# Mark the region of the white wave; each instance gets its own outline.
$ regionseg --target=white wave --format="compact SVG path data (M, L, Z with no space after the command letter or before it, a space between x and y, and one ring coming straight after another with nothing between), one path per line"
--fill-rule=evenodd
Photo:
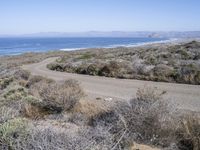
M87 48L65 48L63 49L59 49L62 51L71 51L78 50L89 49Z
M178 41L178 39L172 38L174 39L163 40L159 41L147 42L134 43L130 44L121 44L111 45L105 48L109 48L124 47L135 47L148 45L155 44L160 44L164 43L162 44L167 43Z
M128 44L118 44L106 46L89 47L79 48L67 48L59 49L62 51L70 51L81 50L95 48L109 48L124 47L135 47L148 45L155 44L169 43L171 42L178 41L178 39L174 38L172 39L162 40L158 41L148 42L132 43Z

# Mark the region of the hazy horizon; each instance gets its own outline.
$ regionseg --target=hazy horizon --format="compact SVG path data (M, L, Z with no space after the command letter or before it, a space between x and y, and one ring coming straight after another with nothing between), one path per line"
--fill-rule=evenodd
M81 37L85 38L90 37L109 37L113 38L115 37L134 38L143 38L147 37L164 38L200 38L200 31L129 31L131 32L127 31L88 31L86 32L42 32L26 34L0 34L0 38L7 38L24 37L42 37L46 38L51 37L60 37L60 38L64 37L68 38L67 37L71 38L76 37L81 38Z
M40 34L53 33L58 34L56 33L61 34L69 34L84 33L118 33L116 32L120 33L118 32L125 33L163 33L178 32L182 33L187 32L200 32L200 30L181 30L183 31L179 30L168 30L170 31L165 30L161 30L155 31L157 30L139 30L131 31L115 30L110 30L106 31L98 30L88 30L84 31L79 31L81 32L76 31L72 32L68 31L58 32L60 31L44 31L46 32L41 31L37 32L21 33L16 33L0 34L1 35L25 35Z

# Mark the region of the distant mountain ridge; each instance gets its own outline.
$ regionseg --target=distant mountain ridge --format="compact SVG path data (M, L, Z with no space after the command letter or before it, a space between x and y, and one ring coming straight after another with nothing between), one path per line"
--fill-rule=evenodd
M185 31L181 32L177 31L169 31L171 32L163 31L155 31L157 32L149 31L137 31L133 32L115 31L106 32L96 31L91 31L87 32L43 32L30 34L16 35L0 35L0 37L145 37L164 38L200 38L200 31Z

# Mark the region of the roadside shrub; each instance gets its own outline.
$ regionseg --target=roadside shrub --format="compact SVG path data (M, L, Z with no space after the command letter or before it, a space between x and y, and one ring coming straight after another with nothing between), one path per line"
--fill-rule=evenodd
M158 81L170 81L174 79L172 78L171 78L174 74L175 70L174 72L174 68L163 64L158 64L160 65L155 66L153 70L155 78L154 76L154 78Z
M162 99L162 95L166 92L158 92L155 88L146 88L138 90L136 98L132 99L127 103L118 101L111 110L99 113L99 114L92 117L90 121L90 126L100 126L105 128L110 130L108 131L115 137L114 140L116 142L120 139L117 145L123 149L127 146L131 146L134 141L139 142L147 143L147 144L164 146L165 147L170 145L170 144L175 138L173 135L175 131L175 125L176 123L172 121L173 117L170 115L175 111L174 107L168 106Z
M162 131L162 128L163 124L167 123L166 116L169 116L169 109L163 100L161 100L162 93L157 92L154 88L148 88L148 87L143 89L139 89L137 93L137 97L134 99L130 100L129 105L128 107L124 107L127 109L122 109L120 110L122 114L124 114L127 125L128 131L130 132L130 136L131 136L137 140L145 142L151 142L151 144L157 143L160 139L158 138L165 138L162 136L169 136L167 135L162 135L164 131Z
M100 66L99 66L95 64L90 64L87 68L87 74L92 75L98 75L99 74Z
M151 65L142 65L138 66L137 70L140 75L137 76L142 79L143 75L144 76L148 78L150 75L150 77L153 76L153 71L155 66Z
M134 141L147 143L152 144L165 146L171 142L171 139L167 137L172 134L176 130L170 129L173 126L167 127L170 121L169 108L162 99L162 95L166 92L158 92L154 89L150 88L146 88L144 89L139 89L137 93L137 97L129 101L129 103L121 102L119 101L111 105L113 109L109 109L106 111L101 111L95 115L90 118L89 125L95 127L100 126L104 128L105 130L109 130L109 133L113 135L113 142L118 143L116 147L120 147L123 148L131 146Z
M70 63L68 63L64 65L63 71L71 73L75 73L76 69L77 68Z
M111 72L111 68L110 70L109 66L106 65L100 69L99 74L101 76L105 76L109 77L109 76Z
M83 114L87 116L87 118L91 118L96 116L102 113L108 112L113 109L112 103L101 100L88 100L82 99L84 100L80 100L78 104L74 107L73 113L79 113Z
M200 148L200 117L194 114L188 114L190 115L186 115L182 116L179 122L177 131L176 132L176 136L177 144L179 148L179 149L184 150L199 150Z
M94 127L98 126L107 127L111 127L111 124L113 124L113 126L112 131L115 132L113 131L117 132L116 128L118 128L117 125L117 124L119 120L119 115L113 110L108 111L100 112L101 113L97 114L96 115L91 117L89 123L90 126L94 126Z
M113 108L111 107L113 107L110 102L108 102L101 100L95 100L81 99L77 105L76 104L73 110L72 110L70 114L68 114L68 120L73 123L80 125L89 125L94 126L95 122L94 124L95 119L93 120L91 119L96 118L101 114L105 113L106 112L110 112Z
M58 149L63 150L74 149L72 150L92 149L96 149L98 150L103 149L107 150L112 148L111 145L112 147L111 135L106 131L99 127L99 128L92 129L94 128L80 127L75 126L77 125L66 123L67 127L56 127L50 124L50 123L46 123L43 125L37 126L32 128L29 133L30 133L26 138L26 139L23 138L17 143L12 146L14 150L22 149L27 150L32 149L36 150L40 149L45 150L53 150Z
M29 88L33 85L42 81L49 83L54 82L53 80L40 76L31 76L28 81L26 85L27 88Z
M79 74L87 74L87 65L83 64L75 68L75 72Z
M175 78L176 81L180 83L195 84L200 84L199 78L200 70L195 65L191 64L187 65L182 66L180 69L178 69L176 74L174 78Z
M52 64L48 64L47 67L48 68L51 70L62 71L64 71L64 64L54 63L50 63Z
M124 145L130 145L134 142L140 142L148 144L155 145L167 148L169 148L174 145L172 149L191 150L198 150L200 147L200 122L199 113L193 113L178 111L176 110L176 106L166 103L162 100L162 96L165 92L160 93L154 89L150 88L146 88L142 89L139 89L137 93L137 97L131 100L128 105L122 102L119 102L115 109L115 115L111 116L119 116L114 120L111 119L111 123L108 121L104 121L110 125L115 125L115 133L119 133L119 131L123 129L127 131L123 136L119 144ZM101 117L99 123L107 117L111 118L110 113ZM120 120L120 115L123 121L120 122L115 120ZM121 125L124 121L125 126ZM117 129L116 124L118 127ZM112 131L112 129L109 130Z
M30 72L29 72L25 70L20 70L22 69L18 70L15 72L14 77L19 80L19 79L28 80L30 76Z
M112 77L117 77L119 72L120 72L120 66L119 62L115 61L110 61L109 63L104 65L99 71L99 75L101 76Z
M196 73L194 78L195 80L195 84L200 84L200 71L196 71L198 72Z
M22 116L28 118L36 120L39 119L44 118L44 116L50 114L46 111L44 111L39 107L37 106L39 105L35 105L30 103L25 103L22 108L21 112Z
M34 85L30 90L31 94L41 99L40 105L45 109L52 111L59 112L71 110L80 99L83 95L83 92L79 85L77 81L73 80L68 80L60 84L56 83L40 82L39 83Z

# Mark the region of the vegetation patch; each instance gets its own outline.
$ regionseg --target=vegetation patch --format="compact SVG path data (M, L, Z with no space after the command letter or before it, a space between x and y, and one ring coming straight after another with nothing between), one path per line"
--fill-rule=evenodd
M13 80L13 78L2 78L4 79L0 79L0 90L2 90L6 88L8 85L9 87L9 85Z
M61 84L55 83L50 83L43 81L44 82L40 82L34 85L30 88L30 93L35 96L39 99L41 100L38 105L43 108L50 111L57 112L68 111L72 109L80 99L83 95L83 91L82 90L79 86L77 82L73 80L68 80Z
M19 68L20 65L39 61L52 56L60 56L59 60L56 62L61 71L120 78L132 78L157 81L174 82L193 84L199 84L200 78L199 63L199 42L194 42L185 43L178 45L165 45L161 47L128 48L94 49L86 51L88 56L83 56L84 51L68 52L54 52L43 54L26 54L19 56L2 57L0 60L0 149L7 150L18 150L41 149L45 150L58 149L94 149L117 150L139 148L145 147L147 149L154 147L161 149L186 150L200 150L200 116L199 112L183 110L177 110L177 107L170 103L166 103L162 98L165 91L161 92L154 88L146 87L139 89L135 97L126 101L109 101L99 98L92 100L87 99L77 81L71 80L64 81L61 83L39 76L33 76L29 73ZM181 52L176 50L184 50L188 56ZM81 56L84 58L76 59Z
M178 44L176 45L161 45L157 46L132 48L124 48L98 49L94 49L85 51L73 52L68 54L67 57L63 56L58 62L52 63L47 66L49 69L64 72L83 74L98 76L102 76L118 78L138 79L143 80L147 80L169 82L173 82L189 84L199 84L199 75L200 67L199 63L200 55L200 42L193 41L191 42Z

